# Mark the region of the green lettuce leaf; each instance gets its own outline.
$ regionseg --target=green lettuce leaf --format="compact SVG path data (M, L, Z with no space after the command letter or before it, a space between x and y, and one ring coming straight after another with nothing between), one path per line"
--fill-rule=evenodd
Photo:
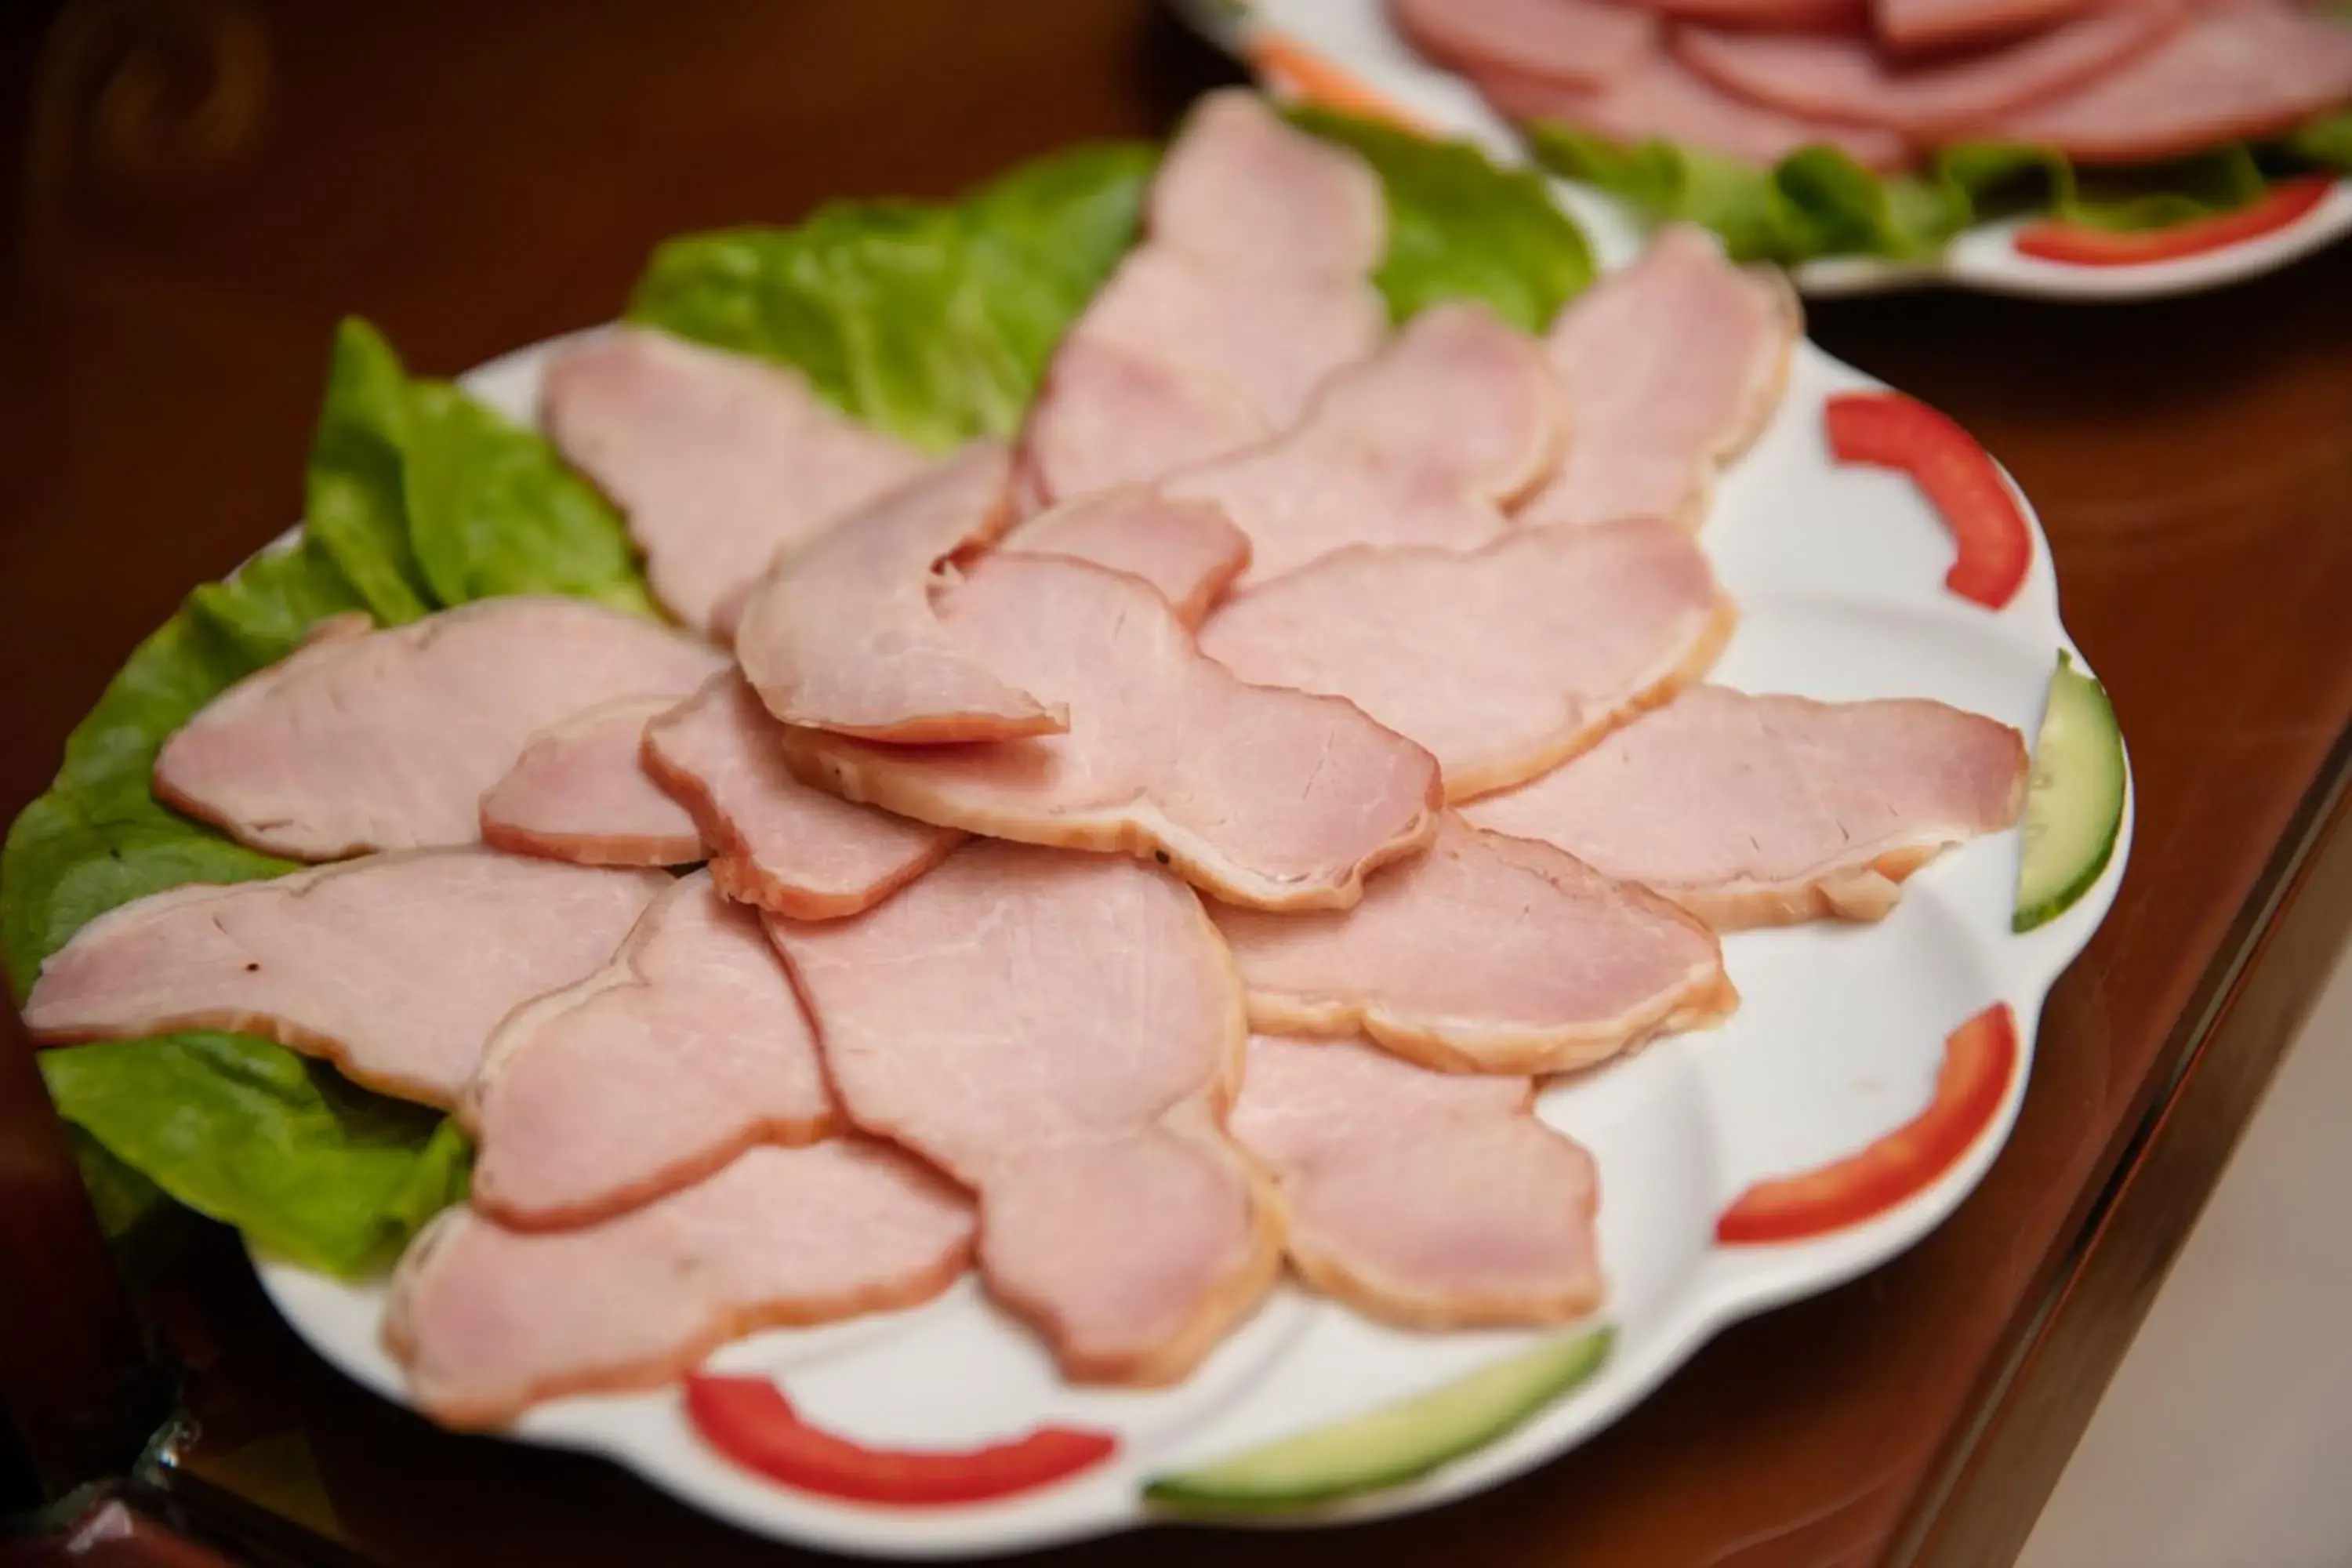
M91 918L131 900L187 882L226 883L280 875L293 865L248 849L155 802L149 781L162 741L233 682L285 657L320 619L360 610L394 623L496 592L562 591L648 612L651 605L613 511L532 433L514 427L445 383L410 379L373 330L348 321L339 334L307 480L310 521L299 542L264 552L223 582L197 587L176 615L139 647L71 737L56 782L15 821L0 853L0 957L21 1000L44 960ZM194 1032L44 1051L40 1063L58 1110L84 1135L83 1169L111 1232L126 1231L161 1192L309 1265L345 1274L373 1267L464 1187L468 1155L462 1135L441 1114L374 1095L269 1041L251 1037Z
M1901 261L1933 257L1959 231L1979 221L2036 210L2084 226L2119 230L2147 230L2232 210L2263 195L2273 175L2321 167L2352 172L2352 112L2322 121L2273 145L2230 144L2196 156L2134 170L2084 170L2048 148L1994 142L1964 143L1942 150L1923 170L1882 176L1827 145L1804 148L1768 168L1660 140L1624 144L1552 122L1530 127L1527 134L1538 163L1555 173L1610 191L1659 219L1688 220L1717 231L1734 258L1791 265L1830 255L1868 255Z
M1352 148L1381 174L1388 197L1391 234L1388 252L1375 279L1395 319L1402 321L1431 303L1461 297L1481 300L1504 320L1528 331L1542 331L1566 300L1591 284L1595 268L1583 235L1551 198L1541 177L1529 169L1502 170L1468 142L1433 141L1388 124L1308 106L1291 112L1300 128Z

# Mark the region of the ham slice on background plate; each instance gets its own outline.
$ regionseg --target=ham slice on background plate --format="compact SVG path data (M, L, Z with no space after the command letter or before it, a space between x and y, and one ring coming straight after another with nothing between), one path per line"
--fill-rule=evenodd
M1528 1074L1576 1070L1618 1054L1659 1033L1716 1023L1738 1004L1715 937L1702 924L1650 891L1609 879L1551 846L1481 831L1449 813L1429 851L1372 878L1352 910L1285 915L1222 907L1213 912L1244 980L1253 1027L1290 1035L1369 1035L1385 1047L1424 1067L1447 1072Z
M481 796L508 773L534 733L615 698L687 695L726 664L719 651L652 622L574 599L518 596L484 600L374 632L357 620L323 626L288 658L231 686L164 742L152 775L156 797L253 847L294 859L327 860L368 851L478 843Z
M671 696L623 699L593 708L532 735L509 772L483 795L479 808L481 837L493 847L587 865L667 867L694 863L705 858L704 840L690 815L647 773L640 755L647 722L676 706Z
M1496 539L1507 525L1500 507L1538 485L1557 466L1568 433L1561 395L1537 341L1505 325L1480 306L1455 303L1424 310L1370 358L1329 378L1301 421L1262 447L1171 476L1160 486L1162 494L1220 505L1251 542L1244 584L1267 582L1351 543L1423 544L1470 550Z
M1065 715L1006 681L941 627L933 602L943 561L994 541L1009 523L1009 455L996 443L981 442L845 520L803 549L782 557L750 594L739 621L735 650L743 673L779 721L903 743L987 740L1060 731Z
M1893 51L1916 57L1972 45L1997 45L2042 29L2063 26L2068 20L2097 8L2097 0L1870 0L1872 25L1878 37ZM2146 7L2151 0L2123 0L2117 9L2135 5Z
M1534 1085L1528 1078L1433 1073L1358 1040L1304 1041L1260 1034L1252 1037L1242 1092L1230 1118L1233 1135L1275 1175L1291 1264L1312 1287L1376 1317L1422 1330L1567 1321L1599 1306L1604 1289L1594 1223L1600 1192L1592 1157L1534 1114Z
M739 674L716 677L695 695L657 717L644 731L644 765L688 809L711 849L710 869L719 889L736 900L801 919L835 919L867 908L936 864L964 835L848 802L793 777L783 757L784 731Z
M974 1223L968 1202L925 1167L895 1150L856 1140L832 1140L802 1148L753 1147L700 1183L589 1227L551 1232L515 1232L465 1205L443 1212L416 1237L394 1272L384 1325L385 1343L407 1372L411 1396L424 1411L446 1426L480 1428L505 1423L534 1403L565 1394L662 1386L688 1372L720 1343L762 1328L817 1323L920 1302L947 1288L968 1265Z
M1424 54L1466 75L1495 69L1583 88L1595 88L1637 68L1657 51L1663 33L1654 8L1609 0L1389 0L1388 14L1399 31Z
M1713 236L1691 225L1662 226L1639 258L1568 302L1548 332L1548 350L1567 397L1571 442L1558 473L1516 510L1523 523L1591 522L1634 517L1664 517L1696 529L1704 520L1717 473L1769 424L1785 385L1791 354L1802 330L1801 309L1784 276L1775 269L1734 266Z
M2006 725L1930 700L1903 700L1832 704L1790 696L1756 696L1704 685L1622 730L1581 758L1518 789L1471 804L1464 814L1480 826L1555 844L1608 875L1646 886L1723 930L1819 918L1881 919L1899 899L1899 881L1948 846L2014 825L2025 793L2027 756L2021 735Z
M1342 697L1437 757L1448 799L1465 799L1525 781L1591 744L1609 730L1705 675L1728 637L1736 615L1702 552L1685 530L1668 522L1519 528L1474 553L1412 547L1347 550L1227 602L1203 628L1201 649L1247 682Z
M1243 1064L1244 1007L1228 953L1191 889L1161 871L1126 860L975 840L892 900L850 920L815 924L772 919L768 925L814 1016L831 1083L854 1123L923 1155L979 1195L981 1268L992 1291L1038 1331L1072 1380L1152 1384L1177 1381L1263 1296L1276 1270L1280 1239L1252 1171L1219 1126Z
M530 1229L566 1227L610 1217L705 1177L757 1142L811 1143L839 1128L811 1029L755 910L724 899L705 871L678 880L651 904L611 961L591 976L520 1006L499 1025L457 1109L478 1148L470 1196L474 1206L502 1224Z
M656 599L685 624L722 641L730 637L740 598L782 550L805 543L839 518L915 477L928 460L913 448L825 404L796 371L636 328L623 328L560 352L547 365L541 398L541 423L566 458L589 477L622 510Z
M448 1108L471 1079L492 1030L516 1005L581 979L604 963L646 908L672 881L659 871L588 868L472 847L382 854L251 883L187 886L137 900L93 919L45 963L22 1010L27 1032L42 1043L65 1044L208 1028L262 1035L302 1053L330 1059L350 1079L384 1093Z
M1433 832L1443 788L1435 761L1343 700L1246 684L1202 653L1165 600L1142 580L1086 563L1045 556L997 555L982 560L943 601L943 626L971 655L1070 714L1067 733L948 748L885 745L806 729L788 731L782 742L795 773L845 797L946 827L1060 847L1151 856L1222 899L1269 908L1337 908L1355 902L1368 871L1423 847Z

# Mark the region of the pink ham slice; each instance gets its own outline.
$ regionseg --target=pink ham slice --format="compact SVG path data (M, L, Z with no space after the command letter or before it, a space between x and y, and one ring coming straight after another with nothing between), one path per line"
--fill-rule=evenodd
M903 743L986 740L1060 731L1064 716L1007 681L941 628L932 600L948 557L992 542L1010 521L1008 454L993 443L981 443L845 520L808 547L781 560L747 598L735 642L738 663L771 712L782 721Z
M2332 19L2265 0L2196 9L2185 26L2137 58L2066 95L2001 116L1981 128L1984 135L2045 145L2088 163L2132 163L2183 155L2233 140L2272 136L2352 99L2352 29Z
M1429 1072L1358 1041L1310 1042L1258 1034L1250 1042L1246 1078L1230 1121L1234 1136L1273 1173L1279 1191L1291 1263L1313 1287L1376 1317L1423 1330L1565 1321L1597 1308L1604 1292L1595 1224L1599 1193L1595 1165L1588 1152L1535 1116L1531 1080L1515 1077L1469 1077Z
M1265 582L1350 544L1425 544L1463 551L1488 543L1507 526L1499 506L1538 485L1557 468L1566 436L1562 394L1537 341L1501 323L1481 307L1462 303L1424 310L1375 357L1331 377L1302 424L1256 450L1177 474L1162 483L1163 494L1221 505L1249 537L1252 555L1244 582Z
M607 962L640 915L672 879L657 871L600 870L465 847L376 856L256 883L181 888L128 903L92 921L45 963L23 1012L28 1032L44 1043L75 1043L208 1027L263 1035L299 1051L330 1059L356 1081L394 1095L446 1108L471 1078L493 1027L517 1005L577 981Z
M1663 50L1600 88L1588 89L1515 72L1485 70L1470 73L1475 86L1499 115L1517 122L1558 121L1613 141L1634 143L1655 139L1698 147L1743 163L1768 166L1809 145L1832 145L1868 169L1893 170L1910 162L1910 149L1903 140L1888 132L1799 117L1724 91Z
M1465 814L1482 827L1552 842L1611 876L1645 885L1723 930L1831 917L1874 921L1889 912L1899 896L1898 881L1948 846L2012 825L2021 805L2027 758L2020 733L1990 719L1923 700L1834 704L1701 686L1612 737L1588 755L1518 790L1475 804Z
M1350 549L1227 602L1204 627L1201 649L1245 681L1344 698L1438 758L1448 799L1464 800L1529 779L1591 745L1608 731L1705 675L1728 637L1735 615L1697 544L1675 525L1650 521L1519 529L1470 554L1426 548Z
M961 841L963 835L849 803L794 778L784 762L783 731L739 676L728 673L653 722L646 731L644 761L655 777L686 805L713 851L710 868L718 888L730 899L799 919L834 919L868 908L933 866Z
M2068 21L2097 8L2095 0L1870 0L1873 22L1878 38L1892 50L1912 55L2015 40L2038 29L2063 27ZM2123 0L2126 5L2152 10L2152 0Z
M541 417L558 447L623 510L657 599L684 623L725 640L740 598L781 550L803 544L840 517L916 476L926 460L911 447L855 421L823 402L797 372L637 329L622 329L563 352L548 366L541 394Z
M1067 734L980 746L926 748L880 745L803 729L783 740L795 773L841 795L944 826L1044 845L1152 856L1224 900L1270 908L1334 908L1354 903L1367 871L1422 847L1433 833L1442 789L1434 760L1342 700L1244 684L1202 653L1163 598L1140 580L1083 562L1006 554L984 560L946 602L946 626L959 639L1024 686L1069 709Z
M531 735L597 704L630 696L685 696L725 663L717 651L647 621L574 600L514 596L481 601L383 632L341 626L219 696L163 743L152 780L157 797L254 847L291 858L320 861L371 851L478 842L481 795L511 770Z
M470 1196L476 1207L501 1223L523 1228L563 1227L601 1220L704 1178L757 1142L809 1143L837 1130L813 1033L755 911L725 900L704 872L678 880L648 908L610 963L584 980L519 1007L495 1032L457 1110L478 1146Z
M685 865L705 858L702 837L688 812L650 777L640 757L646 723L676 705L672 697L625 699L598 706L533 736L509 772L483 796L480 810L482 838L495 847L582 864L656 867Z
M1311 391L1332 371L1371 352L1386 328L1385 308L1368 279L1386 247L1386 196L1376 175L1355 153L1288 127L1252 93L1231 90L1202 99L1167 155L1147 197L1145 242L1128 257L1059 345L1023 436L1018 483L1022 506L1031 510L1123 484L1150 482L1176 468L1257 441L1297 418Z
M1574 1070L1610 1058L1659 1033L1715 1022L1737 1005L1714 933L1661 897L1605 877L1551 846L1481 831L1449 815L1430 851L1373 878L1355 910L1291 916L1223 908L1215 915L1244 978L1253 1027L1284 1034L1325 1036L1363 1034L1430 1069L1470 1073L1549 1073Z
M815 925L772 920L769 925L815 1016L830 1079L854 1122L922 1154L979 1195L982 1270L992 1290L1040 1331L1071 1379L1156 1384L1180 1379L1263 1294L1276 1266L1278 1237L1246 1163L1222 1133L1218 1115L1239 1077L1244 1034L1242 1000L1224 949L1193 894L1172 877L1129 861L975 841L889 903L851 920Z
M1249 538L1214 504L1169 500L1149 489L1130 487L1066 503L1034 518L1010 532L1000 544L1002 552L1054 555L1085 561L1139 577L1160 591L1186 626L1196 628L1247 566L1251 549Z
M1858 32L1869 25L1869 0L1635 0L1645 8L1675 19L1714 26L1765 32Z
M803 1148L755 1147L703 1182L587 1228L536 1233L509 1230L468 1207L446 1211L417 1237L393 1277L385 1342L405 1369L416 1405L445 1426L498 1426L546 1398L660 1386L686 1373L719 1343L766 1327L819 1323L918 1303L937 1294L964 1270L971 1247L972 1215L963 1198L904 1154L860 1142L835 1140Z
M1399 31L1433 59L1459 70L1498 69L1591 88L1639 67L1659 46L1658 18L1643 6L1591 0L1390 0L1388 14Z
M1729 264L1713 236L1688 225L1670 225L1657 232L1640 258L1572 300L1549 330L1549 352L1566 394L1573 441L1557 475L1517 510L1519 520L1531 523L1584 523L1632 517L1664 517L1696 528L1706 514L1717 472L1767 426L1779 402L1802 321L1794 294L1780 272Z
M1722 88L1790 112L1890 130L1918 141L1948 140L1966 134L2008 110L2053 100L2158 43L2180 25L2183 14L2168 5L2144 3L2089 15L2012 45L1957 58L1911 65L1888 60L1867 38L1738 33L1686 27L1676 32L1675 47L1684 62Z

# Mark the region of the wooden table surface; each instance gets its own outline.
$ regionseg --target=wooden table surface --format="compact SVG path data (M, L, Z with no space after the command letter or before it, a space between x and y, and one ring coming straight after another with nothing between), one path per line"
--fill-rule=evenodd
M2021 1122L1979 1192L1911 1255L1843 1289L1729 1331L1615 1429L1531 1477L1439 1513L1340 1532L1222 1537L1229 1563L1780 1563L2005 1560L2027 1528L2352 909L2352 857L2330 836L2352 687L2352 246L2227 293L2142 306L2061 308L1937 293L1815 307L1811 331L1828 350L1943 406L1980 435L2036 500L2053 545L2067 623L2111 688L2138 780L2138 842L2114 914L2053 997ZM12 812L47 783L63 737L139 636L298 514L301 466L333 321L352 310L381 323L417 368L442 374L614 312L653 242L677 230L798 216L831 195L941 194L1076 138L1163 133L1188 98L1231 70L1144 0L536 3L328 6L289 0L122 0L66 5L34 58L41 16L10 21L1 88L29 110L5 300L0 635L11 740L0 752L0 807ZM341 1382L270 1317L233 1251L202 1247L146 1307L163 1313L201 1427L186 1468L386 1563L771 1562L778 1556L592 1461L444 1436ZM30 1432L65 1427L119 1369L124 1342L12 1021L0 1057L0 1376ZM1180 1562L1206 1538L1167 1531L1068 1551L1066 1561Z

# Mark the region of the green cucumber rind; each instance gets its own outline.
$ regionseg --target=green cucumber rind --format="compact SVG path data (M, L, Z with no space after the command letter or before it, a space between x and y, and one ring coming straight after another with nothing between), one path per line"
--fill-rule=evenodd
M2036 823L2036 802L2059 801L2051 809L2103 813L2103 820L2086 852L2069 858L2052 871L2053 857L2036 850L2049 840L2028 834L2021 854L2011 931L2021 935L2048 923L2078 902L2105 874L2119 838L2127 785L2127 772L2120 733L2108 696L2096 679L2077 668L2063 649L2052 676L2041 732L2037 735L2034 760L2035 780L2024 812L2029 829ZM2053 721L2069 726L2074 735L2053 755ZM2065 768L2064 774L2045 774L2044 769Z
M1614 1346L1614 1328L1603 1327L1543 1345L1420 1394L1256 1447L1225 1460L1150 1479L1143 1489L1146 1500L1184 1510L1224 1513L1287 1511L1386 1489L1421 1478L1508 1434L1590 1378L1606 1363Z

